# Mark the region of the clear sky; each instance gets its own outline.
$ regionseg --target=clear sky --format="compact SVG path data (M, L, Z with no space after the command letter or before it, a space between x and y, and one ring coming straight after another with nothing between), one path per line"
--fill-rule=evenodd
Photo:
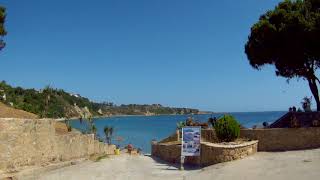
M136 103L141 104L148 103L159 103L170 106L191 107L214 111L257 111L286 110L293 105L300 106L300 102L303 97L311 94L306 82L293 80L288 85L284 78L276 77L272 67L267 67L261 71L257 71L251 68L244 52L244 47L252 24L256 22L261 14L274 7L280 1L276 0L160 0L7 0L1 0L0 4L7 6L7 19L6 23L8 34L5 38L7 45L0 53L0 79L6 80L11 85L38 89L48 85L86 96L95 101L110 101L120 104Z

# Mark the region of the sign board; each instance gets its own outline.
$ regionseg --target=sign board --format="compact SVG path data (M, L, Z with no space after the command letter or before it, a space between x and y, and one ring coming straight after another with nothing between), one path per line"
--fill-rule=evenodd
M200 151L201 143L200 145L201 133L201 127L185 127L183 128L182 129L182 141L181 152L181 156L200 156Z

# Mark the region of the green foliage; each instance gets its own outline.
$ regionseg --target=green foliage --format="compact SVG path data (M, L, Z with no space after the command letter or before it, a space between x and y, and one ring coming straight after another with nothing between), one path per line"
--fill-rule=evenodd
M97 157L94 157L96 158L92 160L95 162L98 162L102 160L103 159L109 158L109 155L105 154Z
M320 40L320 0L303 0L291 1L287 0L278 4L273 11L271 10L262 15L257 23L252 26L251 33L245 46L245 51L252 67L259 70L262 67L267 64L274 65L276 69L276 75L284 77L288 80L292 78L302 78L307 80L316 102L318 111L320 111L320 103L317 85L320 81L316 75L316 71L320 66L320 48L319 44Z
M0 37L1 35L0 44L0 51L3 47L4 49L5 43L2 39L2 37L6 35L7 33L4 26L5 21L6 17L6 9L4 7L0 6Z
M49 86L47 86L43 89L39 91L34 89L24 89L20 87L12 87L4 81L0 82L0 99L3 103L8 104L12 103L15 108L23 110L39 115L39 117L59 118L68 117L79 117L80 115L75 109L75 105L81 108L88 108L92 116L109 115L144 115L150 113L155 115L164 114L187 114L192 113L196 114L200 111L196 109L182 108L176 108L164 107L158 104L148 105L143 105L133 104L117 106L112 103L105 102L101 103L92 102L87 98L76 95L71 94L61 89L55 89ZM1 98L5 94L6 96L6 100Z
M234 117L230 115L224 115L224 116L218 119L214 126L215 131L217 136L220 141L224 142L228 142L233 141L239 137L240 133L240 124L236 121Z
M180 108L164 107L159 104L154 104L150 105L144 104L145 105L133 104L128 104L130 105L111 106L107 107L106 110L108 112L115 114L137 115L143 115L147 113L153 114L156 115L175 114L192 114L192 113L196 114L200 111L196 109L184 108Z
M89 110L93 112L93 114L98 114L92 107L92 103L88 99L80 97L75 97L64 91L47 86L42 90L38 91L34 89L24 89L20 87L13 88L4 81L0 82L0 90L4 91L0 93L0 95L6 94L6 100L0 99L3 103L7 104L12 103L15 108L23 110L39 115L40 117L59 118L70 116L70 117L79 115L71 112L75 104L81 108L83 108L87 106Z
M181 121L177 123L177 129L181 130L182 128L186 126L186 122L185 121Z

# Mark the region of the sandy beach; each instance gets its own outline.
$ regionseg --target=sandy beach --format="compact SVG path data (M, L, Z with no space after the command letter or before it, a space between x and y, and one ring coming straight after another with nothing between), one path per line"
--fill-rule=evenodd
M187 168L183 171L178 170L177 165L169 165L160 161L156 161L148 156L132 156L128 155L112 156L97 162L92 162L88 161L75 165L47 172L32 177L29 179L52 180L62 179L79 180L100 180L104 179L123 180L157 180L161 179L172 180L191 180L195 179L208 180L231 180L235 179L242 180L254 180L258 179L267 180L277 180L288 179L292 180L309 179L318 179L320 175L320 149L313 150L278 152L260 152L254 155L244 159L231 162L214 165L202 169L196 168L193 169Z

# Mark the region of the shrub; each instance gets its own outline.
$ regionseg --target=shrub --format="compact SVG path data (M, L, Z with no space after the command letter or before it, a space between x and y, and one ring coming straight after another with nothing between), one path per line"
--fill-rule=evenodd
M219 140L223 142L229 142L234 140L238 138L240 134L240 124L236 121L234 117L230 115L224 115L223 117L219 118L214 127L216 134Z

